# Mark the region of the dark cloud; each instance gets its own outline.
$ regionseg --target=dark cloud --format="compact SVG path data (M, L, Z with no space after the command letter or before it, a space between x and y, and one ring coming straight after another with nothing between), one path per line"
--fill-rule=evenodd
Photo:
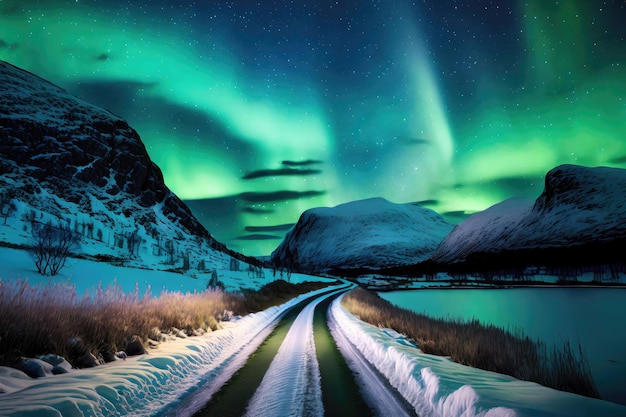
M545 175L540 176L531 176L507 177L497 178L485 181L466 183L459 183L452 186L453 189L458 190L465 188L476 188L482 190L497 190L508 197L536 198L541 192L543 188Z
M450 211L442 213L440 214L443 216L458 218L463 218L463 219L468 217L473 213L467 213L469 212L462 210L458 210L460 211Z
M264 177L285 176L305 176L318 174L322 172L321 170L311 169L304 169L286 168L281 169L265 169L253 171L240 178L246 180L260 178Z
M440 213L443 218L448 222L453 224L457 224L460 223L469 217L474 213L461 210L458 211L452 211L441 213Z
M439 201L434 199L430 199L426 200L422 200L415 203L421 205L423 206L434 205L440 204L439 203Z
M270 226L247 226L245 227L245 231L250 232L264 232L285 231L290 230L295 224L293 223L289 223L291 224L286 224Z
M67 88L71 93L80 97L89 102L93 103L125 118L128 119L132 110L131 106L137 101L136 99L140 92L154 88L157 84L153 82L147 83L130 80L122 80L114 81L106 80L90 81L80 81ZM100 56L95 58L100 60Z
M67 87L69 91L87 101L107 109L125 119L132 125L137 120L142 120L142 123L157 126L161 129L166 130L176 129L178 135L197 140L197 145L219 141L220 145L228 146L229 151L238 156L238 160L244 167L257 163L254 146L247 140L234 133L217 117L213 117L204 111L170 101L165 98L142 94L156 87L158 83L145 83L128 80L121 80L117 81L88 79L80 81L74 85ZM147 137L144 142L149 142Z
M283 160L282 163L283 165L291 167L297 167L313 165L317 164L321 164L324 162L320 160L315 160L309 159L307 160L301 161L297 161Z
M246 206L241 210L243 213L256 214L269 214L274 212L274 210L270 209L263 208L259 208Z
M626 156L620 156L622 157L617 157L609 160L608 162L614 164L626 164Z
M11 43L10 44L3 39L0 39L0 49L4 49L13 50L17 49L19 47L19 43L15 42Z
M104 61L108 60L110 56L108 54L104 53L103 53L96 57L97 62L98 61Z
M292 200L310 197L314 197L324 195L326 191L303 191L305 192L284 190L283 191L267 192L247 192L239 194L239 198L247 202L253 203L274 202Z
M236 240L279 240L284 238L280 236L278 236L266 234L252 234L248 235L245 235L237 237Z
M416 138L409 137L405 138L399 138L399 141L404 144L409 146L416 145L427 145L431 143L431 142L426 139L420 138Z
M23 0L7 0L0 3L0 13L5 17L9 17L15 15L24 14L25 10Z

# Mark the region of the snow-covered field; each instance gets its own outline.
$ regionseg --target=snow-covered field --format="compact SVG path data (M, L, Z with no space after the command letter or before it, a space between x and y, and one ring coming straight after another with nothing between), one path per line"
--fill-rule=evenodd
M179 273L156 270L116 266L106 263L82 259L69 258L65 266L57 276L51 277L42 275L38 273L30 256L26 251L22 250L0 247L0 281L19 278L28 280L31 285L45 284L50 281L75 285L77 294L81 297L87 290L90 294L94 294L99 283L104 288L110 285L116 284L126 292L132 292L138 289L140 297L149 286L153 295L158 296L162 290L186 292L202 291L206 288L212 272L191 271L184 275ZM289 276L267 269L261 269L262 276L251 274L246 270L234 271L225 268L216 270L218 277L228 291L236 291L242 288L256 289L277 279L288 279L292 283L298 283L306 281L334 281L330 279L294 273Z
M442 357L424 354L403 336L390 329L379 329L359 320L344 309L338 299L331 305L331 312L339 328L370 362L378 369L415 409L421 417L445 416L450 417L527 417L626 416L626 407L605 401L593 399L544 387L535 383L523 381L507 376L461 365Z

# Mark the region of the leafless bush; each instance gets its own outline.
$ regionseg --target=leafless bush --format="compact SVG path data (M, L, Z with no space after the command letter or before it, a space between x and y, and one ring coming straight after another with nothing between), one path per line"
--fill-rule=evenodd
M45 224L33 223L32 230L33 246L31 249L31 253L38 271L40 274L53 276L57 274L64 265L69 254L79 248L80 236L67 226L62 225L54 226L49 222Z

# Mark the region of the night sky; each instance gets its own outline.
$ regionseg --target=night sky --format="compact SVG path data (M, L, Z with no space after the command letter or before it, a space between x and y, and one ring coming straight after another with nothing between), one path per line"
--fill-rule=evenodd
M141 136L152 159L162 168L167 186L186 201L217 239L249 255L269 254L304 209L378 196L400 203L420 201L454 221L510 197L536 198L542 189L544 172L561 163L626 167L626 1L542 0L302 1L116 1L0 0L0 58L37 74L127 119Z

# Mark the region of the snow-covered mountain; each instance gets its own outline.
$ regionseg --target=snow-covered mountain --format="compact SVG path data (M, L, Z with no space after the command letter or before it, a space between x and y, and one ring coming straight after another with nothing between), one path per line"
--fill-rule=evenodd
M62 225L82 235L81 255L90 258L114 260L129 265L148 267L161 264L163 269L211 268L230 264L232 256L244 258L228 250L211 236L180 199L165 186L161 171L150 159L138 134L120 117L71 95L62 89L24 70L0 60L0 215L0 242L20 246L28 245L32 237L30 230L34 224L50 222L54 225Z
M394 204L380 197L347 203L331 208L316 208L305 211L297 223L287 234L284 240L272 254L272 261L274 265L310 272L319 272L337 269L370 268L375 269L401 265L414 264L427 259L443 238L452 230L453 226L445 221L438 213L415 204Z
M494 260L493 254L508 254L507 259L533 258L558 255L573 262L592 260L610 261L615 251L623 244L626 237L626 169L599 167L592 168L574 165L561 165L548 172L545 179L545 189L535 202L514 199L504 201L470 217L460 224L444 239L431 257L436 263L456 263L479 258L485 261ZM601 248L603 253L597 253Z

